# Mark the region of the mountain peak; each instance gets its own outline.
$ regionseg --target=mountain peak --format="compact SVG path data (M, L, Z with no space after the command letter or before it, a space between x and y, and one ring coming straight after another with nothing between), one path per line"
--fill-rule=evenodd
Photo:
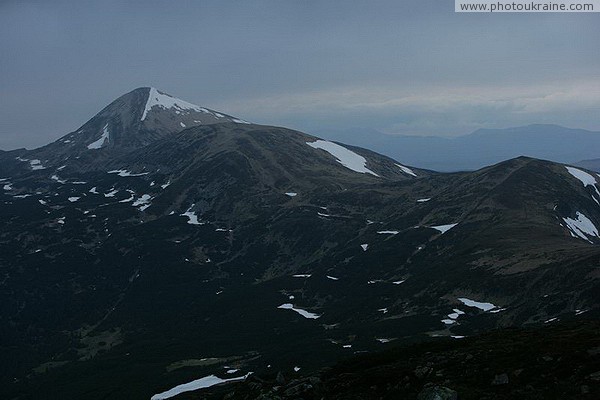
M159 107L165 109L175 109L177 113L186 112L191 110L199 112L212 113L204 108L180 99L176 98L153 87L141 88L135 90L144 90L148 92L146 105L142 114L141 121L145 120L150 110L155 107Z
M198 126L225 123L250 124L245 121L223 113L199 106L173 96L153 87L139 87L117 98L79 128L54 142L39 149L43 154L47 147L51 154L60 155L60 157L86 155L96 158L100 153L116 151L127 151L145 146L155 141L170 135L176 134L185 129Z

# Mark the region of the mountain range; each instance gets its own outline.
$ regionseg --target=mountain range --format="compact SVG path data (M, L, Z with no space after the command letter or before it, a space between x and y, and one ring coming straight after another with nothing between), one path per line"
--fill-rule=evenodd
M449 172L464 170L474 170L503 161L521 156L525 156L582 166L600 172L600 164L598 160L600 145L600 132L568 128L556 125L542 124L502 129L480 129L470 134L456 137L422 136L413 136L384 134L374 129L317 130L317 134L331 140L338 140L369 148L396 159L400 159L409 164L432 170Z
M0 152L0 351L0 396L7 399L124 398L131 399L202 398L202 388L272 371L294 376L313 372L345 357L439 337L457 341L492 329L514 326L543 326L598 317L600 265L600 175L582 168L526 157L515 158L471 172L442 173L413 167L409 159L397 159L281 127L258 125L172 97L154 88L138 88L114 101L81 127L44 147Z

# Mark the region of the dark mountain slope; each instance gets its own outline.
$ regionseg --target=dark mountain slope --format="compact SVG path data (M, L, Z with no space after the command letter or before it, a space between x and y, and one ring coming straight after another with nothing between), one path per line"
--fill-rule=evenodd
M436 336L468 336L494 327L547 322L584 315L598 308L600 197L595 174L529 158L518 158L471 173L439 174L407 167L370 151L334 144L293 130L226 121L155 135L149 142L87 150L87 145L54 158L51 147L1 156L0 231L0 350L6 355L0 363L2 395L9 398L144 398L205 375L221 374L226 366L240 371L229 376L268 370L314 370L355 352L373 351L389 345ZM42 387L53 386L51 397ZM160 119L168 119L159 106Z
M268 399L275 400L298 399L430 399L591 399L600 396L600 346L599 339L600 327L595 320L581 323L566 323L551 327L522 329L504 329L473 338L456 341L441 339L411 346L400 347L368 355L356 356L314 375L282 375L278 377L273 373L249 377L245 383L219 386L209 389L209 393L180 395L178 399Z

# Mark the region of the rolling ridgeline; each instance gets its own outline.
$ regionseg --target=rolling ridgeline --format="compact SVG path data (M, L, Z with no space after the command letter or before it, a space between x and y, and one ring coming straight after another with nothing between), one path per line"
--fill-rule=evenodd
M557 163L520 157L472 172L442 173L415 168L365 149L331 142L285 128L257 125L171 97L153 88L140 88L120 97L77 130L44 147L0 152L0 309L0 397L10 399L145 399L222 397L243 398L372 398L401 395L412 398L436 385L453 385L461 398L541 398L534 385L558 385L547 395L592 396L598 393L597 352L600 263L600 175ZM573 338L573 363L582 367L568 376L563 374L568 345L560 356L543 353L564 338ZM172 392L178 385L214 375L213 382L246 377L246 383ZM462 382L451 374L472 359L477 379ZM494 343L514 356L514 368L484 354L494 351ZM528 362L532 367L558 365L542 379L525 368ZM355 355L354 361L324 372L323 368ZM496 376L507 373L510 381L491 386ZM360 380L362 370L367 378L383 377L380 384ZM548 335L544 346L529 345L540 336ZM284 393L302 383L302 390ZM447 365L438 377L440 363Z

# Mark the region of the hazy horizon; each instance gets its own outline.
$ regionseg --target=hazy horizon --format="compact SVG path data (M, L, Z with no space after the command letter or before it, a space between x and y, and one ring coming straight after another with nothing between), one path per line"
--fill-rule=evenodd
M375 130L388 134L455 136L467 134L479 128L504 128L542 123L599 131L600 66L598 14L455 14L453 2L425 1L408 3L351 1L341 7L332 3L264 1L243 3L226 1L184 2L149 1L141 4L111 1L94 4L76 2L0 1L1 96L0 103L0 149L41 146L79 127L102 108L121 95L139 86L153 86L176 97L257 123L283 126L311 133L354 129Z

